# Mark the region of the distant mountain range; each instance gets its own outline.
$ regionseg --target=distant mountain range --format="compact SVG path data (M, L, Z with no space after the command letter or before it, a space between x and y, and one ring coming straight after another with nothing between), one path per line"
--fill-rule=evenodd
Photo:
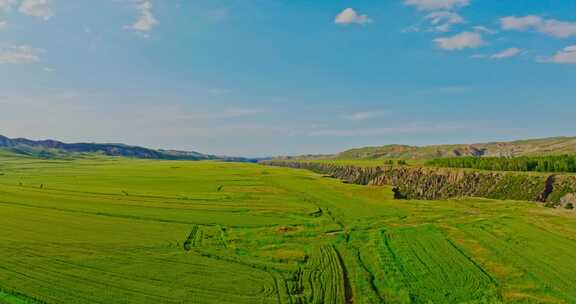
M352 149L333 155L310 155L295 157L285 157L283 158L321 159L392 159L408 159L427 160L438 158L468 156L486 157L495 156L534 156L551 155L576 154L576 137L553 137L549 138L523 140L504 142L496 142L472 144L439 145L423 146L393 145L389 145L374 147L368 147Z
M0 135L0 150L8 151L14 153L25 155L45 158L66 157L83 154L99 154L109 156L118 156L145 159L184 160L213 160L236 161L248 162L249 161L257 161L256 159L252 159L237 157L219 156L187 151L169 150L158 150L135 146L131 146L123 144L80 143L65 143L54 140L33 140L22 138L10 138Z
M512 141L508 142L496 142L472 144L437 145L424 146L390 145L350 149L337 154L319 155L309 155L280 157L276 159L338 159L359 160L383 159L428 160L436 158L467 156L536 156L549 155L576 154L576 137L554 137L548 138ZM0 151L7 151L23 155L46 158L72 157L84 154L97 154L109 156L116 156L146 159L179 160L215 160L249 162L255 162L264 159L255 159L238 157L220 156L190 151L152 149L143 147L112 143L108 144L98 143L66 143L54 140L33 140L22 138L10 138L0 135Z

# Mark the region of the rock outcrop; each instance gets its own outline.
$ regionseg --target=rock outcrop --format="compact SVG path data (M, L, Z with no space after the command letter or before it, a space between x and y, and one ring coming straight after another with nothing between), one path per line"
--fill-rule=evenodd
M544 203L550 207L560 206L562 198L571 193L576 193L576 176L566 175L548 175L513 172L500 172L478 171L462 169L396 166L363 167L317 162L286 161L267 161L262 164L277 166L306 169L352 183L366 185L390 185L395 187L395 197L411 199L419 199L436 200L460 197L481 197L495 199L524 200Z

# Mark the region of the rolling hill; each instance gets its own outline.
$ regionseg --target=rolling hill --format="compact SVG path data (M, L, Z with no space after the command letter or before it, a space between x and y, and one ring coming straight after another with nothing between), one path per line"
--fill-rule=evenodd
M198 153L200 152L170 150L159 150L122 144L80 143L66 143L54 140L33 140L22 138L10 138L0 135L0 150L6 151L18 154L44 158L70 157L85 154L99 154L109 156L116 156L145 159L184 160L215 160L238 161L252 161L249 159L236 157L220 156Z
M315 157L309 156L300 158L307 159L316 158L339 159L407 159L428 160L436 158L467 156L489 157L492 156L532 156L553 155L576 154L576 137L554 137L550 138L523 140L504 142L496 142L472 144L439 145L423 146L395 145L389 145L374 147L367 147L351 149L334 155L322 156Z

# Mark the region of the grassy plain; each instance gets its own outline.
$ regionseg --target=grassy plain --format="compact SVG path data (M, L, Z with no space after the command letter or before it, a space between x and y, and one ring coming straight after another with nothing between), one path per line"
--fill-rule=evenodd
M155 161L94 157L71 160L42 160L1 153L0 158L0 303L391 303L576 303L576 218L573 213L540 207L528 202L498 201L472 198L446 201L396 201L389 187L373 187L345 184L307 171L239 163Z

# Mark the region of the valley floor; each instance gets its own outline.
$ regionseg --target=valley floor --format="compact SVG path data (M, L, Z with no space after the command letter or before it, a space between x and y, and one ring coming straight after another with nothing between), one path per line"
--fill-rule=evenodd
M101 158L70 160L42 160L4 155L0 157L0 303L383 303L576 303L576 218L573 213L540 207L528 202L464 199L444 201L394 201L391 188L350 185L306 171L239 163L154 161Z

